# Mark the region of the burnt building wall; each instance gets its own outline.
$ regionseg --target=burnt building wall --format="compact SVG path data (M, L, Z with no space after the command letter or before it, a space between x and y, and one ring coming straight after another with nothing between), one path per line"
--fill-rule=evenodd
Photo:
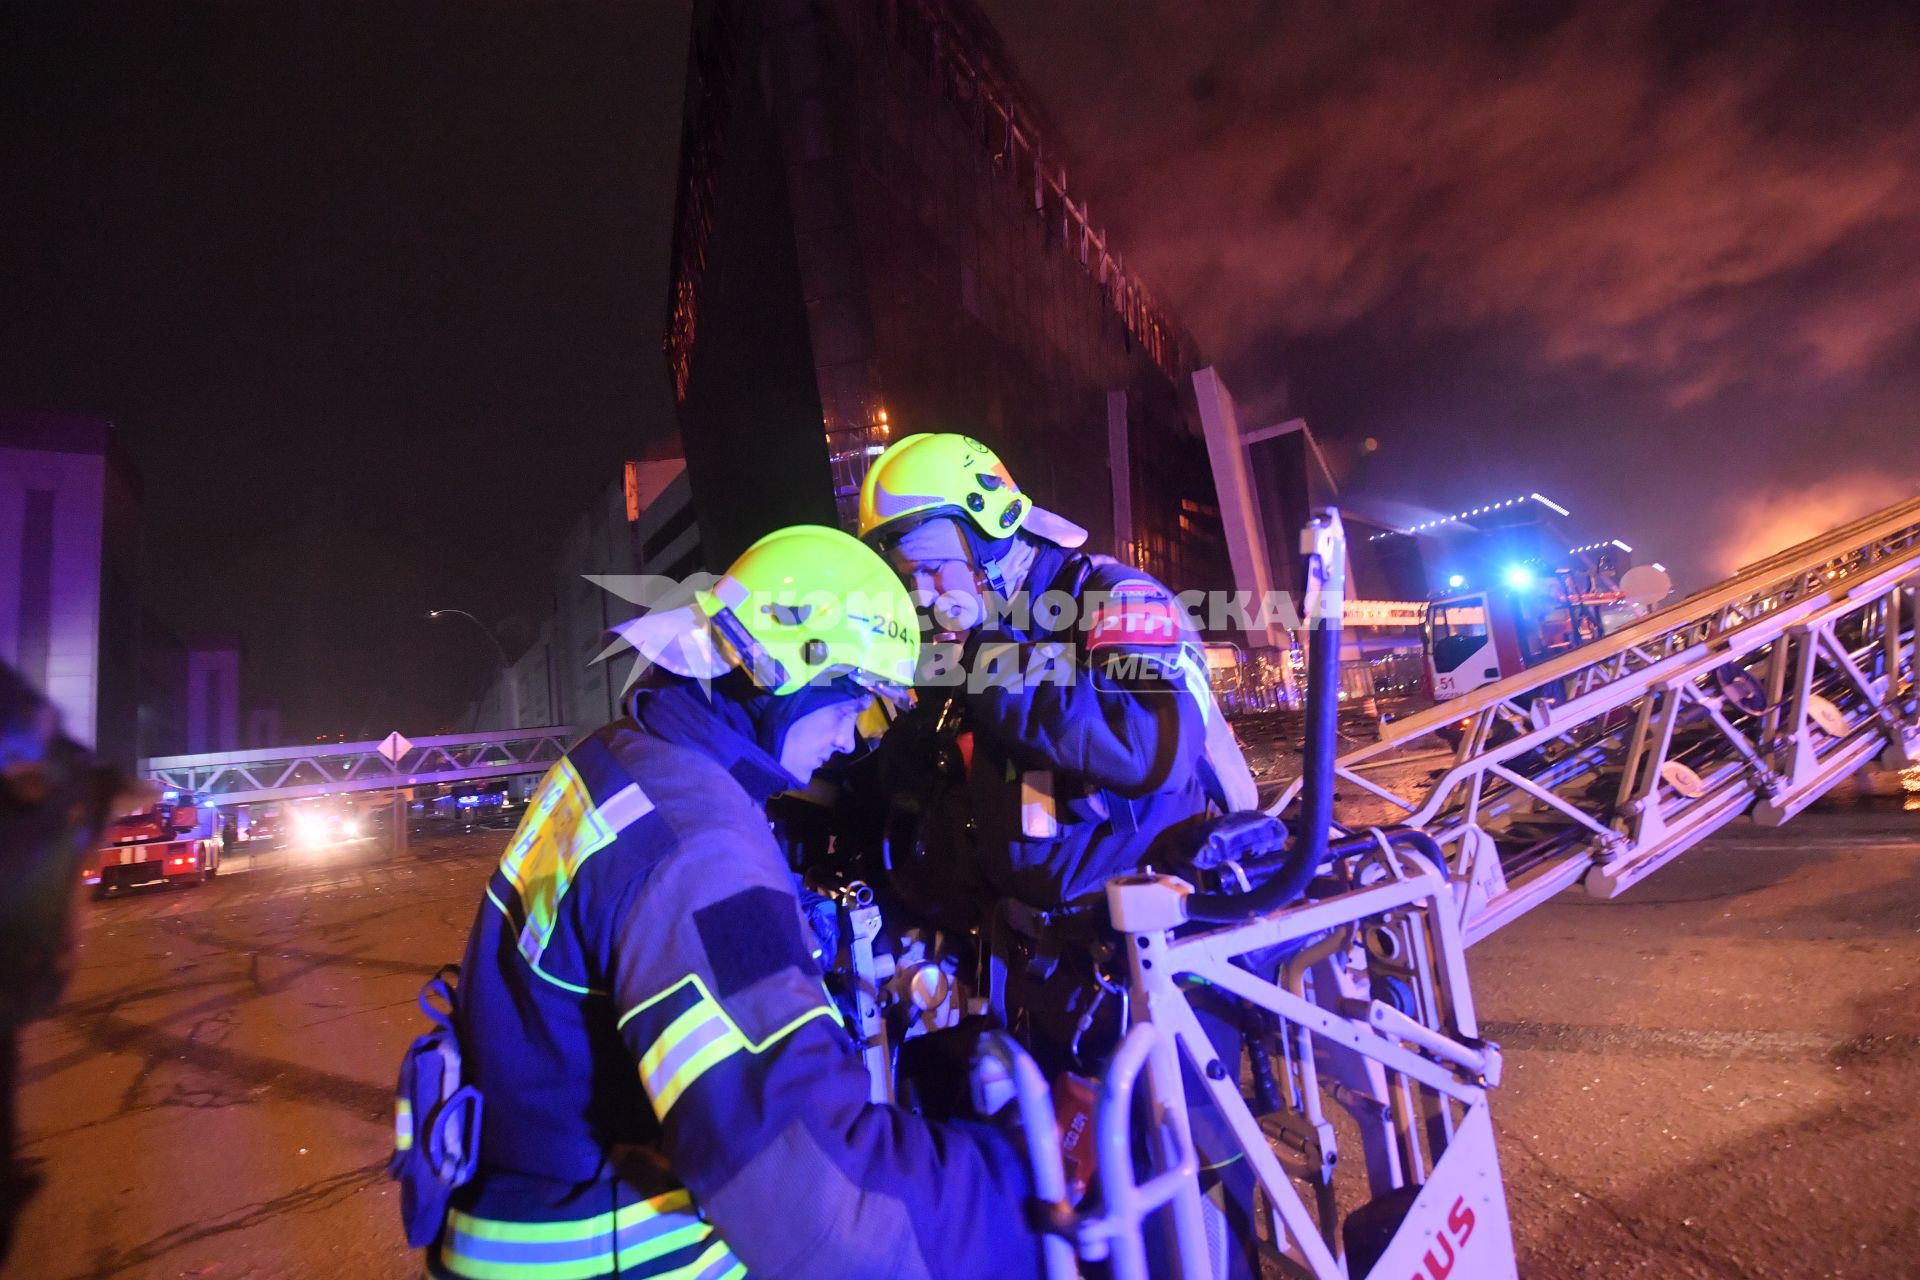
M682 432L705 544L715 561L791 514L848 521L869 458L903 433L962 430L993 445L1036 499L1089 527L1096 547L1118 551L1181 588L1228 585L1215 493L1188 386L1192 346L1131 276L1068 185L1033 103L977 12L959 0L705 0L697 6L668 355L680 394ZM780 500L744 503L715 484L748 468L768 474L746 488ZM759 450L742 449L755 434L782 436ZM753 351L771 364L767 373L738 361Z
M680 206L676 223L674 294L670 301L668 341L683 446L707 567L720 571L762 532L788 523L833 523L835 512L821 432L822 416L780 138L761 87L762 5L704 4L696 13L689 67Z

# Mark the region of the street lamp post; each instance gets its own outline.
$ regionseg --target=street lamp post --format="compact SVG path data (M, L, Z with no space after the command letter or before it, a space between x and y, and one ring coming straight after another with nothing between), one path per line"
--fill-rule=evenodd
M459 609L433 609L428 612L428 618L436 620L444 616L452 615L467 619L484 634L492 645L499 660L501 675L507 694L507 713L511 723L506 727L514 729L521 728L518 691L511 664L497 636L478 617L467 611Z

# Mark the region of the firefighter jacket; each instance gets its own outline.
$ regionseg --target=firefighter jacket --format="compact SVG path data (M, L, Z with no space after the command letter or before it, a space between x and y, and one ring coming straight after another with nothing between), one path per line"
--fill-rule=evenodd
M1031 1178L1011 1138L985 1123L934 1124L868 1099L868 1079L824 987L787 864L767 826L766 800L798 785L755 741L741 705L688 682L638 694L633 715L582 740L545 776L487 888L465 957L459 1003L465 1072L485 1100L478 1171L455 1195L429 1265L434 1275L484 1280L589 1280L618 1276L682 1280L1024 1277L1039 1273L1038 1239L1025 1225Z
M1098 894L1110 877L1137 870L1151 859L1169 829L1207 815L1219 790L1208 760L1209 718L1219 713L1208 690L1201 646L1168 590L1150 577L1109 558L1086 555L1043 544L1028 575L1029 610L974 640L964 691L964 725L973 732L967 768L967 798L981 872L997 892L1043 910Z

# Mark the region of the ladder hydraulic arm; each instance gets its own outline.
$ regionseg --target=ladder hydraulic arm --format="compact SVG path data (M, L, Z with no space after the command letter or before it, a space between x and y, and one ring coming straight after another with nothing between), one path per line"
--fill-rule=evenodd
M1920 569L1920 498L1891 507L1779 553L1605 638L1458 699L1386 726L1381 741L1343 756L1334 769L1344 788L1366 793L1369 815L1335 812L1344 829L1387 823L1423 829L1444 849L1470 943L1578 882L1596 896L1613 897L1743 814L1777 826L1867 763L1906 769L1920 759L1920 715L1915 686L1915 588ZM1278 800L1277 813L1299 794L1298 782Z

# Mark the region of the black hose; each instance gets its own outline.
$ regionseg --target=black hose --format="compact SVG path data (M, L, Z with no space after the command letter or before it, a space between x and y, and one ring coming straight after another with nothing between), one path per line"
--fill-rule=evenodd
M1255 918L1298 900L1327 854L1332 820L1337 729L1342 593L1336 592L1330 617L1309 618L1306 708L1303 750L1302 807L1280 871L1252 891L1238 894L1190 894L1185 911L1191 920L1225 923ZM1328 571L1315 559L1308 564L1309 575Z
M1299 889L1286 892L1292 886L1283 884L1283 890L1275 893L1270 886L1289 880L1296 873L1292 855L1270 880L1261 880L1251 892L1194 894L1187 899L1187 918L1204 923L1234 923L1252 919L1290 904L1302 895L1313 871L1326 862L1336 862L1363 854L1377 846L1375 835L1370 831L1327 844L1321 864L1313 864ZM1444 855L1433 837L1424 830L1400 827L1383 829L1381 833L1392 847L1422 855L1445 874L1446 866Z

